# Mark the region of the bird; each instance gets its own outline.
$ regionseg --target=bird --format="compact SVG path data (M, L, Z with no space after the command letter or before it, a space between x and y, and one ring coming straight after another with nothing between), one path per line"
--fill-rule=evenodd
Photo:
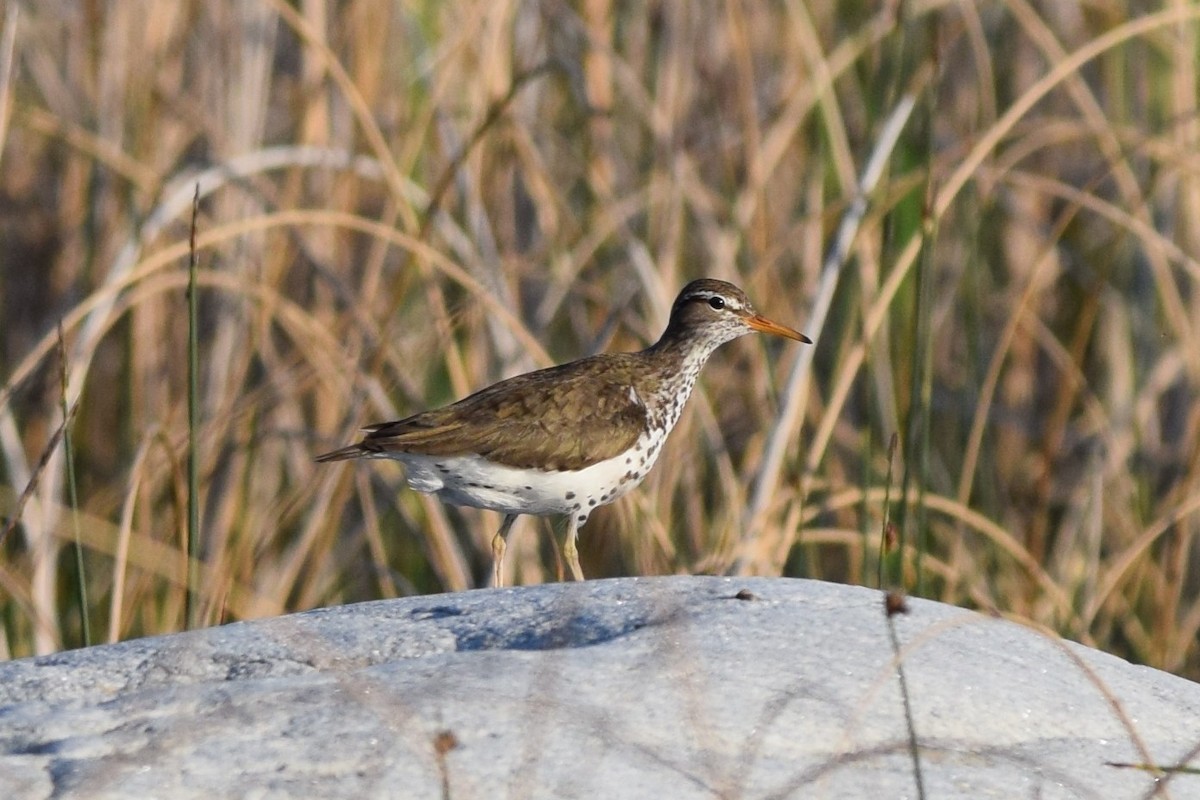
M393 459L405 465L407 485L418 491L437 495L444 502L503 513L501 526L492 539L494 586L502 586L502 566L509 533L519 515L567 515L569 522L563 554L574 580L583 580L577 549L578 532L595 508L613 502L640 484L659 457L664 441L678 421L703 366L719 345L755 331L812 344L810 337L757 313L744 291L726 281L704 278L687 283L674 301L666 328L657 342L639 352L603 353L508 378L448 405L364 428L366 435L359 442L315 457L321 463L355 459Z

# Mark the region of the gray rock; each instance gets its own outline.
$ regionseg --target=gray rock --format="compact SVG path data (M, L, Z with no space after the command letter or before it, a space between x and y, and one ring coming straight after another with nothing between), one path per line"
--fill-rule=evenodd
M371 797L890 798L917 797L905 712L881 594L867 589L799 580L699 578L594 581L364 603L0 664L0 798ZM1200 749L1200 685L999 620L933 602L909 600L909 614L894 616L927 798L1075 798L1200 797L1200 775L1178 774L1157 780L1148 771L1110 766L1111 761L1176 765Z

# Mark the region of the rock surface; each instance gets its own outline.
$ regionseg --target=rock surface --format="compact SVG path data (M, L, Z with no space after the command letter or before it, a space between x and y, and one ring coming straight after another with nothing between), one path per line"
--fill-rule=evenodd
M607 580L364 603L0 664L0 798L372 797L427 798L898 798L919 796L894 653L880 593L862 588L782 579L663 578ZM1200 685L992 618L931 602L910 599L908 614L893 616L919 749L921 778L928 798L1200 798L1200 775L1174 774L1167 778L1109 763L1200 764Z

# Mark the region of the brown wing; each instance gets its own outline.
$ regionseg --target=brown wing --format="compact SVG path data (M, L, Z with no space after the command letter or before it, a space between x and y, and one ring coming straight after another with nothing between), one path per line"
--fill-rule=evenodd
M614 457L632 447L646 426L646 409L631 390L631 366L621 354L608 354L522 375L501 382L444 408L429 411L398 421L373 426L359 447L363 453L410 452L431 455L477 454L506 465L522 468L578 469L596 461Z

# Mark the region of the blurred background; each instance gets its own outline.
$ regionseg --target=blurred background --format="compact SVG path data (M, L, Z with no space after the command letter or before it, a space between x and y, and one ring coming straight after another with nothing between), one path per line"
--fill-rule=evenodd
M1134 660L1200 679L1200 465L1197 392L1200 375L1200 6L1171 3L751 2L252 0L8 1L0 37L0 610L0 657L7 658L319 606L485 585L497 514L448 507L405 488L396 463L314 465L313 455L355 440L358 427L443 404L512 374L606 350L637 350L658 338L678 288L706 274L739 283L764 314L810 333L814 348L749 336L716 353L660 463L637 492L593 515L579 542L588 577L708 573L783 575L888 587L1012 617ZM523 517L510 540L508 560L517 584L559 579L562 522ZM189 310L189 234L196 191L196 311ZM198 502L197 560L188 568L189 495ZM189 392L188 324L197 330L198 384ZM189 446L189 400L195 404L194 452Z

